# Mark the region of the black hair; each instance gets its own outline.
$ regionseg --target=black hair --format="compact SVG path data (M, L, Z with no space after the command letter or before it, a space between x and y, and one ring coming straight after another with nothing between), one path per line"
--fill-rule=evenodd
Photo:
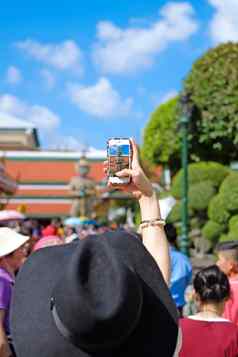
M234 262L238 263L238 241L228 241L219 243L218 244L216 247L216 252L219 253L223 254L226 258Z
M212 265L199 271L196 275L193 283L195 291L198 295L202 302L214 302L218 303L223 301L228 298L229 298L230 294L230 287L229 282L227 277L216 265Z
M70 227L70 228L72 232L72 234L77 234L77 231L75 227Z
M238 249L238 241L224 241L226 242L221 242L217 244L216 249L218 252L221 251L229 250Z
M169 242L169 243L176 244L177 237L177 233L176 229L174 225L170 223L167 223L164 228L165 230L166 235Z
M29 227L25 226L21 226L20 229L19 233L23 235L29 236L30 237L32 235L33 231L33 229Z

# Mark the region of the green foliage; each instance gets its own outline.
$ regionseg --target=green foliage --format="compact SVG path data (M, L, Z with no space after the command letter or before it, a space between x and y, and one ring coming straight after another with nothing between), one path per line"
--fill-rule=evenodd
M198 211L207 209L209 202L216 192L212 182L210 181L201 181L201 182L191 185L189 191L188 198L189 196L189 204L192 209Z
M231 241L230 240L230 239L228 235L229 234L221 234L220 239L219 237L219 242Z
M204 237L205 238L213 243L216 243L224 229L224 227L216 222L214 222L210 220L204 226L202 230L202 234Z
M140 211L138 208L135 212L134 221L136 226L139 227L139 226L141 222L141 216Z
M227 176L221 185L219 190L219 194L212 199L209 205L208 214L211 219L223 226L223 231L227 231L227 233L221 235L219 241L223 241L238 240L238 178L238 173L234 172Z
M227 43L219 46L208 51L194 63L184 82L184 92L189 94L194 108L189 127L189 153L190 161L218 161L222 163L228 163L238 159L238 152L237 148L238 142L238 57L238 43ZM181 110L177 104L178 99L175 98L159 106L151 116L144 132L144 141L142 149L142 157L151 163L156 164L160 163L169 165L173 170L181 167L180 162L180 143L179 120L181 116Z
M227 211L223 196L218 194L219 195L214 196L211 200L208 207L208 216L210 219L211 220L217 223L225 225L227 224L230 217L230 213Z
M172 209L167 218L167 222L171 223L175 223L181 220L181 202L177 202Z
M192 122L192 129L193 141L197 142L197 146L201 144L205 150L204 153L206 159L214 159L224 163L238 158L237 143L238 145L238 131L237 129L238 117L238 44L230 42L219 46L208 51L194 63L192 69L185 80L184 87L186 92L190 94L191 101L195 106L196 112ZM200 155L200 159L205 159Z
M180 145L180 138L178 134L177 122L176 113L177 102L177 98L174 98L165 103L160 105L151 116L150 120L144 130L144 139L142 148L141 152L142 156L142 159L149 161L150 163L157 164L161 163L166 164L173 161L176 157L179 159Z
M238 231L230 231L228 234L228 240L238 240Z
M188 169L189 175L189 183L188 202L189 206L190 228L192 230L202 230L202 235L213 243L217 241L221 233L226 230L226 225L231 214L226 209L223 199L217 194L219 187L226 177L230 172L229 168L226 167L221 164L214 162L200 162L190 164ZM172 183L171 194L178 199L177 203L174 207L167 220L173 223L181 222L181 202L182 170L180 170L174 178ZM209 213L210 221L206 223L208 219L207 215L208 209L209 205Z
M238 238L238 234L234 232L230 232L227 234L222 234L219 239L219 242L230 241L237 240Z
M181 221L181 211L182 213L181 201L178 201L174 206L171 211L166 220L167 222L171 223L175 223ZM193 211L190 206L189 209L189 216L191 216L193 215Z
M200 162L198 163L194 163L189 165L188 172L189 185L191 185L205 181L208 181L212 183L213 187L217 188L228 174L230 169L216 162ZM173 196L177 198L181 198L182 188L183 170L180 170L175 176L173 180L171 192Z
M237 231L238 233L238 215L234 215L229 221L229 230L232 231Z
M228 176L226 178L223 182L221 186L219 191L221 196L223 196L227 210L233 212L238 212L238 174L237 172L233 172Z

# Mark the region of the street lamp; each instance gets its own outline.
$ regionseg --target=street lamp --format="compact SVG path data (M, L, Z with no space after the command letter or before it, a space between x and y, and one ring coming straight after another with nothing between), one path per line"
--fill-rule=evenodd
M180 124L182 140L181 155L181 161L183 173L182 182L182 203L181 207L182 229L180 241L180 247L182 252L188 256L189 256L189 249L188 226L189 226L188 221L189 217L188 216L188 170L188 127L192 112L192 107L190 103L190 95L183 93L180 97L180 103L181 113Z

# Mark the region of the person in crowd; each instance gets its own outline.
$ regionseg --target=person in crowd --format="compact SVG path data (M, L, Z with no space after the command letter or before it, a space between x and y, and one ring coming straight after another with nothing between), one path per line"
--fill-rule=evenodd
M47 236L38 240L35 244L32 249L32 252L34 252L38 250L43 248L57 245L61 245L65 243L64 242L59 236Z
M2 227L0 230L0 356L5 357L14 356L14 352L12 344L10 327L9 320L9 315L11 303L13 286L15 279L15 274L23 264L26 258L27 253L26 250L25 245L29 239L29 237L18 233L10 228L6 228Z
M61 220L59 218L55 218L51 220L51 223L42 230L42 236L58 235L59 237L62 233L61 228Z
M231 291L230 298L226 302L223 316L238 325L238 242L234 241L230 241L224 242L218 244L216 249L217 253L217 264L222 271L226 274L229 280Z
M191 280L192 276L192 267L189 259L177 249L177 234L176 229L173 224L167 223L165 226L165 232L170 245L171 270L170 290L179 312L180 316L182 316L183 310L185 303L185 291Z
M234 357L238 356L238 328L235 324L224 318L222 316L226 302L230 295L230 286L227 276L215 265L206 268L197 273L194 279L194 288L195 298L197 302L199 312L192 316L180 319L180 325L182 329L182 346L179 357L199 357L203 356L216 357Z
M25 251L27 256L29 256L35 243L35 240L33 236L32 235L32 228L25 224L22 224L17 232L25 236L29 237L29 239L24 245Z
M118 176L131 176L131 183L117 188L129 191L138 198L142 217L141 227L142 235L142 242L133 235L123 230L119 230L88 236L77 244L73 243L61 246L42 249L28 259L19 273L16 283L11 320L17 357L53 357L75 357L94 356L117 357L121 356L154 357L177 357L180 345L177 310L169 292L168 286L170 279L170 261L168 244L164 230L164 222L161 218L158 200L151 184L140 167L136 145L132 142L133 152L132 169L118 172ZM24 318L24 328L21 327Z
M76 228L72 226L66 226L64 229L64 242L66 243L70 243L75 240L79 240L79 239Z

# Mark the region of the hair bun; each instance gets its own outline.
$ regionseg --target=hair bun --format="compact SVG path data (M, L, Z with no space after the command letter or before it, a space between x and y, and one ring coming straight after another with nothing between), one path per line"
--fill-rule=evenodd
M209 267L202 270L196 274L194 281L194 286L196 293L200 296L201 301L205 302L212 301L216 302L220 302L229 297L230 292L230 288L228 279L224 273L215 265Z

